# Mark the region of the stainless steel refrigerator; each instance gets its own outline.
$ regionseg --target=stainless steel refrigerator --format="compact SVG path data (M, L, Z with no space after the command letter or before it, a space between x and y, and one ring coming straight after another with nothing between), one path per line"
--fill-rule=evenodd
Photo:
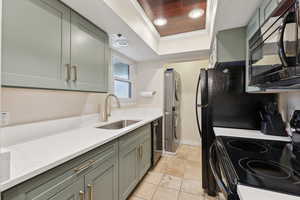
M180 142L180 137L181 133L180 128L180 114L181 84L180 77L178 73L173 69L167 69L164 73L164 123L164 131L165 135L164 139L165 149L166 152L175 153Z
M213 176L208 162L209 158L209 150L215 138L213 130L213 127L220 127L246 129L254 129L259 130L261 121L259 115L259 111L266 102L277 102L277 95L271 94L250 94L245 92L245 62L238 62L221 64L213 69L201 69L197 88L196 101L196 105L197 121L202 144L202 186L209 195L216 195L216 183Z

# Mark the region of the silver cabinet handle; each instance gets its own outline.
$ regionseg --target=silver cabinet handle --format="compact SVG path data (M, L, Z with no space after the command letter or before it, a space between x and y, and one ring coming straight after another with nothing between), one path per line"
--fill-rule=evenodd
M66 64L65 67L66 71L65 69L66 74L65 75L65 79L66 81L70 81L71 77L70 73L71 71L71 69L70 64Z
M74 76L73 81L77 81L78 77L77 72L78 74L77 66L75 65L73 65L72 68L74 71Z
M197 107L205 108L208 107L208 104L203 105L199 104L197 104Z

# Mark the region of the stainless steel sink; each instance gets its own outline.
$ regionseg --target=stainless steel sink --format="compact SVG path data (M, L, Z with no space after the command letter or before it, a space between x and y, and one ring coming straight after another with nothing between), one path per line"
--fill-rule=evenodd
M104 129L121 129L127 127L136 123L141 122L137 120L122 120L120 121L114 122L109 124L97 127L95 128Z

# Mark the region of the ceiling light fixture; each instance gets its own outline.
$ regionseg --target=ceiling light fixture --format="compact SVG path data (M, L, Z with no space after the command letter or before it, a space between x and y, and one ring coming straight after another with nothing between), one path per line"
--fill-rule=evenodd
M166 19L162 17L158 18L154 20L154 24L157 26L163 26L167 24L167 19Z
M126 37L121 34L112 34L111 37L111 43L113 47L117 48L124 47L128 47L129 45L129 43Z
M195 19L202 17L204 14L204 10L202 9L196 8L192 10L191 10L188 15L190 18Z

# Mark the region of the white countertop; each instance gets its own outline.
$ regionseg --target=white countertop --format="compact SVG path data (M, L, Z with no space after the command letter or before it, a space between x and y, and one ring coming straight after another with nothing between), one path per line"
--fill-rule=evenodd
M266 135L262 133L258 130L239 129L230 128L216 127L215 127L213 129L216 137L217 136L223 136L236 137L245 138L260 139L269 140L284 141L291 142L291 138L289 137L276 136Z
M237 188L238 194L240 198L240 200L300 200L300 197L289 195L281 193L274 192L266 190L246 186L242 185L238 185Z
M255 199L268 200L300 200L300 197L270 191L253 187L250 187L238 184L237 189L238 194L241 200L251 200ZM234 137L247 138L258 139L271 140L282 141L291 142L291 138L289 137L272 136L263 134L259 131L258 130L236 129L228 128L214 127L214 132L216 136L227 136Z
M18 184L70 160L91 150L117 138L158 118L162 116L162 112L161 109L147 108L138 108L136 109L128 109L116 112L113 112L112 117L110 117L109 122L103 123L97 123L87 124L83 127L47 136L6 147L11 152L10 175L9 179L0 184L2 192ZM122 119L136 120L140 120L142 121L123 129L113 130L98 129L94 127L120 120ZM47 130L47 125L45 125L44 130Z

